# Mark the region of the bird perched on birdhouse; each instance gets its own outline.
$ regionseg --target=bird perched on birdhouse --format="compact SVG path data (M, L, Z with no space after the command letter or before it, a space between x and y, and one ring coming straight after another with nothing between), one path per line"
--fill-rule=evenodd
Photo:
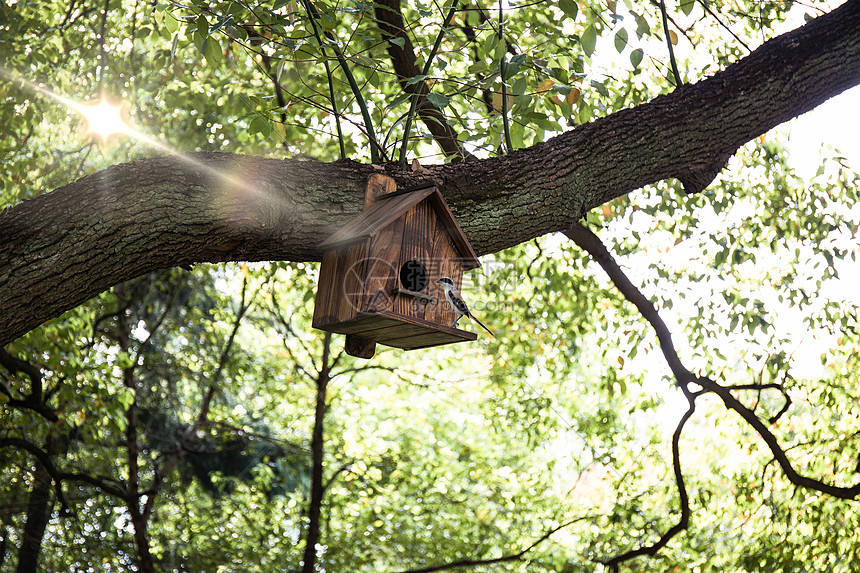
M347 335L346 350L352 355L368 358L374 355L376 343L409 350L477 339L476 335L452 326L459 316L448 302L439 279L447 276L457 289L461 286L464 271L480 267L480 262L438 189L432 184L397 190L394 179L374 173L369 180L365 198L365 209L322 243L323 255L314 310L313 327Z

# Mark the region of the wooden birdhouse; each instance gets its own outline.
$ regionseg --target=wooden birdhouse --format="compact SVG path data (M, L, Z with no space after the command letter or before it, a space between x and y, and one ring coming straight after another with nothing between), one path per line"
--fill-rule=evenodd
M324 251L320 273L313 320L314 328L346 335L346 352L366 359L374 355L376 343L409 350L477 339L476 334L451 327L457 315L450 309L437 279L450 276L459 290L464 271L480 267L480 262L439 191L432 184L398 190L393 179L375 173L369 179L363 212L348 222L320 245Z

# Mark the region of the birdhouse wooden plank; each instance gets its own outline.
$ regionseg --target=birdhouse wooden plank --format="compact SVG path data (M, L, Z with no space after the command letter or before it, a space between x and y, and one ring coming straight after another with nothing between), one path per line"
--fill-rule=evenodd
M346 352L357 356L371 357L376 343L407 349L414 349L477 339L476 334L451 327L456 315L450 308L437 281L441 277L450 277L459 289L464 271L480 267L480 262L439 191L431 184L397 191L395 180L375 173L368 181L363 212L349 221L322 243L323 255L312 326L328 331L347 335Z

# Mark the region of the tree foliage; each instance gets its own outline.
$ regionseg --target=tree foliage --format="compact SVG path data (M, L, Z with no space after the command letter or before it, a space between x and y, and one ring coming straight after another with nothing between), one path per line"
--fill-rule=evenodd
M689 196L674 178L646 187L592 209L582 223L487 256L464 290L474 310L499 336L478 343L404 353L387 349L368 362L348 357L340 341L310 328L317 272L315 263L288 261L162 269L120 284L0 349L0 571L54 570L229 571L582 571L648 568L708 571L849 571L859 557L857 344L856 303L844 279L855 272L858 176L844 158L828 156L810 181L797 176L777 132L746 143L706 191ZM498 4L284 0L262 3L193 1L184 4L129 2L49 4L0 3L0 209L109 166L163 151L227 151L260 156L384 162L417 159L424 165L506 155L682 87L743 58L805 13L809 20L830 7L781 2L502 2ZM78 114L49 94L87 100L102 93L130 102L131 121L148 139L116 137L105 147L80 135Z

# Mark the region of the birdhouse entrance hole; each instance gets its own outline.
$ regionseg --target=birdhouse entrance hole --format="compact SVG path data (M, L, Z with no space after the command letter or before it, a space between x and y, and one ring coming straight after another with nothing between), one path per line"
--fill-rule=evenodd
M422 292L427 287L428 281L427 269L419 260L410 260L402 265L399 275L401 285L407 290L417 292Z

